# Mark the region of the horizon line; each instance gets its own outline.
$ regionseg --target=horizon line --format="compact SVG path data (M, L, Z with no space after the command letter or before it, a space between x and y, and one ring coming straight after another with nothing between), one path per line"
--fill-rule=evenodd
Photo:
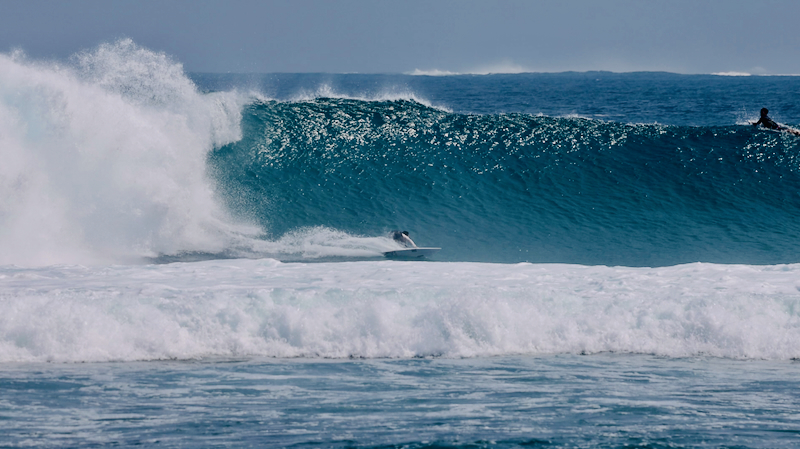
M709 76L732 77L793 77L800 76L800 74L763 74L734 71L729 71L706 73L690 73L672 72L664 70L639 70L627 71L595 70L535 71L493 72L455 72L435 70L425 71L415 69L414 71L400 72L336 72L314 71L303 72L283 71L267 71L263 72L247 71L240 72L234 71L185 70L185 73L224 75L268 75L272 74L313 75L398 75L428 77L486 76L499 75L529 75L586 74L597 73L622 75L644 73L677 75L682 76Z

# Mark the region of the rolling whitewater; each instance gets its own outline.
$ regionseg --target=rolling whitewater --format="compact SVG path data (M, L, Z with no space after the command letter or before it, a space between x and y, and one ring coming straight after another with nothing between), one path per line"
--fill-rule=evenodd
M0 392L0 446L195 445L248 445L350 447L796 447L800 337L800 138L789 133L752 127L762 106L783 126L800 126L800 76L679 75L667 73L387 74L190 74L174 59L123 40L79 53L62 63L31 60L21 52L0 55ZM387 260L382 253L400 249L389 233L405 229L419 246L443 248L424 261Z

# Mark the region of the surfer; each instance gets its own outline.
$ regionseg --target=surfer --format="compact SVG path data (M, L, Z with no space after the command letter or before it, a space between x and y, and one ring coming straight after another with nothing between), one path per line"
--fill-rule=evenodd
M410 239L408 231L392 231L392 237L394 241L398 243L407 248L415 248L416 244Z
M775 130L785 131L793 135L800 137L800 130L795 129L790 127L782 126L778 124L768 117L769 110L766 108L762 108L760 112L761 116L759 120L751 125L756 126L761 125L765 128Z
M759 120L751 125L758 126L759 124L766 128L774 130L781 130L785 129L768 117L769 110L766 108L762 108L760 112L761 116Z

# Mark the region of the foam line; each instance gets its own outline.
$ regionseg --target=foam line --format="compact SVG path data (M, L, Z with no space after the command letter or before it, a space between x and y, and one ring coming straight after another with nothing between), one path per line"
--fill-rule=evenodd
M546 264L420 263L410 262L286 263L268 259L213 261L163 265L92 268L73 266L28 269L0 267L0 362L141 360L263 356L274 357L466 357L523 354L618 352L654 354L670 357L709 356L739 359L790 359L800 357L796 342L800 339L800 265L768 266L693 264L662 268L635 268Z

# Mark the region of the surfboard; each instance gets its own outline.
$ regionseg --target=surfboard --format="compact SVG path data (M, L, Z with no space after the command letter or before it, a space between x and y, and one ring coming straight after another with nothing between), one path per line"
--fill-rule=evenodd
M390 258L415 259L427 257L439 251L442 248L426 247L416 247L414 248L409 248L385 252L383 253L385 257Z

